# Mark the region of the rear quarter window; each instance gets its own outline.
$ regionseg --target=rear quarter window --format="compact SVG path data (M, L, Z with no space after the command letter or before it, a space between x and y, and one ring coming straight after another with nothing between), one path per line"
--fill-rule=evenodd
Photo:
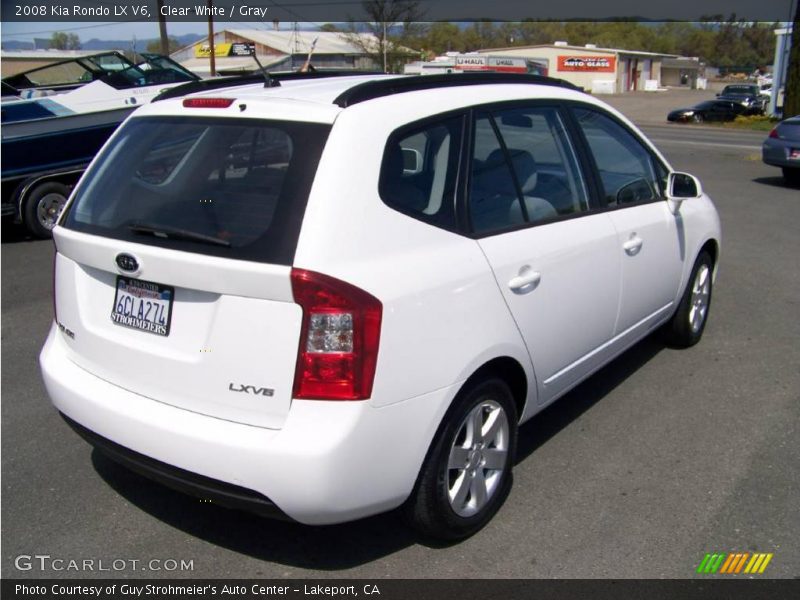
M67 228L114 238L207 254L288 265L292 262L310 188L329 129L327 125L254 120L171 117L148 117L130 120L103 152L99 160L85 176L62 224Z
M459 115L403 128L389 138L384 154L379 181L379 194L385 204L414 218L448 230L456 230L455 200L457 176L459 165L464 117Z

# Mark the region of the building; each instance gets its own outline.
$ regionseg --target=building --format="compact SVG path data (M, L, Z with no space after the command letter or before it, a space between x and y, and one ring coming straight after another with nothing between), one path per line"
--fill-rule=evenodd
M597 47L591 43L584 46L573 46L565 42L555 42L554 44L486 49L480 50L481 54L516 56L532 59L545 59L548 63L548 75L563 79L594 93L620 93L639 90L656 90L667 85L686 87L696 87L701 67L698 59L649 52Z
M62 61L98 54L98 51L64 50L2 50L0 53L0 64L2 76L4 78L29 70Z
M377 39L370 34L347 34L332 32L282 30L225 29L214 33L215 55L215 67L218 74L234 74L253 70L258 67L243 44L253 44L258 58L264 67L276 71L294 70L303 65L314 44L312 63L316 68L337 69L373 70L380 67L363 48L377 47ZM171 54L171 58L201 76L210 76L209 46L207 37ZM353 35L359 39L360 43L355 43Z

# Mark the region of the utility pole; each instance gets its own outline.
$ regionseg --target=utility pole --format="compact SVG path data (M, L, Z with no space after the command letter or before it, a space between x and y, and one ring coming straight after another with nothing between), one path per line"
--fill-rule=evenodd
M208 39L209 47L210 69L210 77L216 77L215 60L214 33L213 28L213 0L207 0L208 14Z
M169 55L169 46L165 16L161 13L164 6L164 0L157 0L157 12L160 36L160 51L162 55L167 56Z
M383 21L382 26L383 24L383 34L382 38L383 54L383 69L384 73L388 72L387 55L387 44L388 46L387 37L387 30L386 21Z

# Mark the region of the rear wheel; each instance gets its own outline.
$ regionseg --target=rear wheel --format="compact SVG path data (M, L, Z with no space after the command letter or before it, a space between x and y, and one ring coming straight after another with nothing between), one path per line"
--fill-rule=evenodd
M66 203L69 192L67 185L57 182L45 182L34 187L28 194L24 203L23 214L23 222L30 233L39 238L51 238L51 231L55 225Z
M786 182L793 185L800 185L800 168L783 167L782 172L783 176Z
M713 262L708 252L702 251L696 261L687 285L677 310L670 321L665 325L664 330L666 341L671 345L677 347L688 347L697 343L702 336L707 320L711 302Z
M422 467L415 489L405 507L406 515L412 526L428 537L448 541L463 539L480 530L495 514L507 496L512 482L512 468L517 436L517 415L512 395L506 383L499 378L489 378L475 384L462 393L448 413Z

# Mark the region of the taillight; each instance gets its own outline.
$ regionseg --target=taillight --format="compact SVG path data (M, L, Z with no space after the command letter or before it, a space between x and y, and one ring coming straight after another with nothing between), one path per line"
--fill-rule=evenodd
M232 98L220 98L198 97L196 98L187 98L183 100L183 107L192 108L229 108L235 100Z
M779 137L779 133L778 135L777 126L770 131L768 138L778 139Z
M371 396L377 360L382 316L382 303L368 293L347 283L316 272L292 268L291 278L294 301L303 308L302 326L293 391L293 397L300 399L340 400L363 400Z

